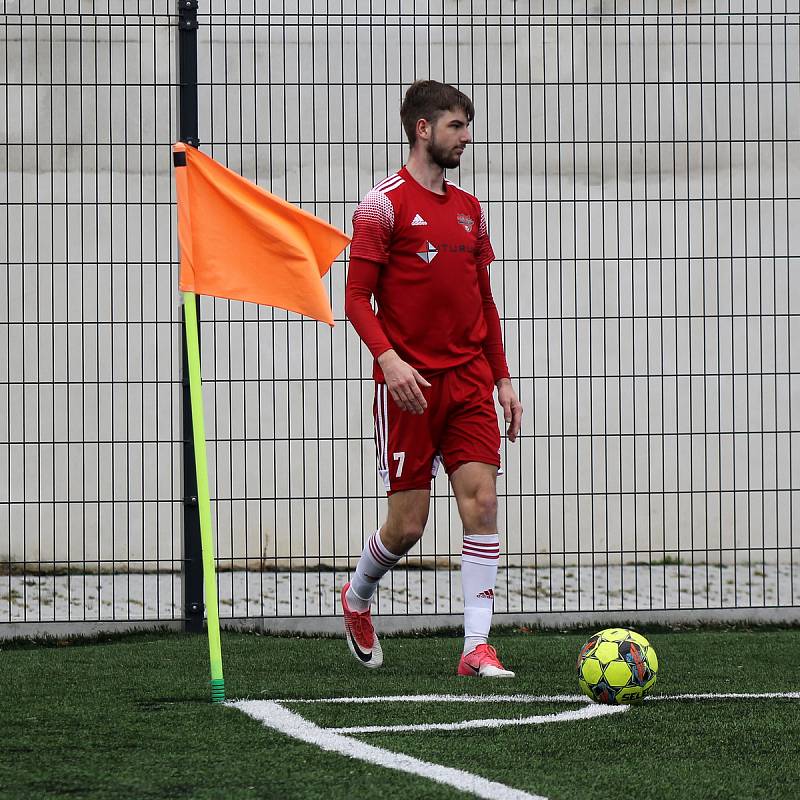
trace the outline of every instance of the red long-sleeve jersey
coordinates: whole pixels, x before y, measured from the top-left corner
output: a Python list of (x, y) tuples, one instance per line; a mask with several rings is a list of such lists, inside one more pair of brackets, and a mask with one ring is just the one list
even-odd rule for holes
[[(345, 312), (375, 358), (392, 347), (404, 361), (426, 375), (466, 363), (483, 352), (489, 361), (495, 381), (509, 375), (503, 347), (499, 318), (492, 296), (487, 266), (494, 258), (479, 200), (448, 181), (443, 195), (422, 187), (404, 168), (375, 186), (366, 196), (354, 213)], [(374, 294), (379, 309), (376, 318), (369, 301)], [(375, 379), (384, 379), (376, 360)]]

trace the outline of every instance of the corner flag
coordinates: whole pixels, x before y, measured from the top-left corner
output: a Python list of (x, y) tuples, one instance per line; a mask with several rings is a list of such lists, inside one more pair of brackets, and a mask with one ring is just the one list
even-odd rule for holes
[(330, 304), (320, 278), (328, 271), (333, 260), (351, 240), (340, 230), (258, 187), (192, 147), (178, 142), (173, 148), (177, 190), (178, 230), (181, 257), (179, 287), (184, 293), (184, 307), (202, 551), (205, 602), (207, 610), (212, 702), (223, 702), (225, 698), (206, 451), (198, 331), (194, 293), (270, 305), (303, 314), (334, 326)]
[(326, 274), (332, 262), (351, 240), (343, 232), (241, 177), (198, 150), (183, 143), (173, 145), (178, 202), (178, 230), (181, 254), (179, 287), (183, 291), (274, 306), (299, 313), (333, 325), (333, 315), (320, 277)]

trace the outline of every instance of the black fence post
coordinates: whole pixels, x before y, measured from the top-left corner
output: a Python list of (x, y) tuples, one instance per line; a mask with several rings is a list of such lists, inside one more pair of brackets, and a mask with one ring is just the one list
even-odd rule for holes
[[(182, 426), (183, 448), (183, 553), (182, 602), (184, 613), (184, 630), (188, 632), (202, 632), (204, 619), (202, 552), (194, 447), (186, 338), (185, 315), (182, 308)], [(198, 148), (197, 54), (198, 0), (178, 0), (179, 35), (179, 140)], [(199, 297), (197, 301), (197, 313), (199, 321)]]

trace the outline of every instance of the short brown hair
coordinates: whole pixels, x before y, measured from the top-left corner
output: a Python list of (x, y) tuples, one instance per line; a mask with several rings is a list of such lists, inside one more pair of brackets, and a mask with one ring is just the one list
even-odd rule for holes
[(406, 92), (400, 111), (401, 121), (412, 148), (416, 140), (416, 124), (419, 119), (425, 119), (433, 125), (443, 112), (461, 109), (465, 114), (470, 123), (474, 118), (474, 106), (470, 98), (455, 87), (432, 80), (418, 80), (411, 85)]

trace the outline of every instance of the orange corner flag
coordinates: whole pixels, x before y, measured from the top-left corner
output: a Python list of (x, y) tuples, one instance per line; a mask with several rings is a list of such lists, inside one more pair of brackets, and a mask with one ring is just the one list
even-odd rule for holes
[(299, 313), (333, 325), (333, 315), (327, 295), (320, 279), (351, 240), (342, 231), (255, 185), (191, 146), (178, 142), (173, 148), (175, 154), (180, 256), (179, 288), (183, 291), (274, 306)]

